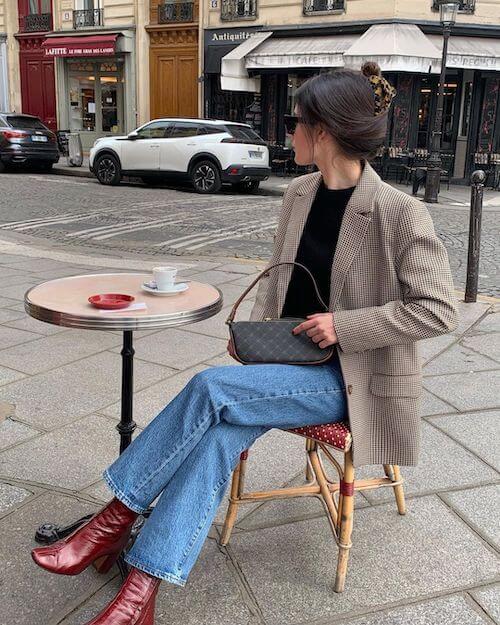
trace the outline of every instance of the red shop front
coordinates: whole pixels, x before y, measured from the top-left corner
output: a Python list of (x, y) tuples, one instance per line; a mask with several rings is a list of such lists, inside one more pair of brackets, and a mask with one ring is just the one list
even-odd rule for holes
[(22, 112), (38, 116), (50, 129), (55, 131), (57, 127), (54, 62), (53, 58), (47, 57), (43, 48), (42, 44), (46, 36), (52, 29), (51, 3), (44, 0), (19, 0), (19, 32), (16, 36), (19, 43), (20, 73), (21, 83)]

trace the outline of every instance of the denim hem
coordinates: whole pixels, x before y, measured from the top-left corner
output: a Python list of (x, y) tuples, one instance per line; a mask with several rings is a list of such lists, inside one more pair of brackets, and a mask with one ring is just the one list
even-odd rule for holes
[(187, 581), (186, 579), (177, 576), (172, 573), (159, 570), (149, 566), (137, 561), (131, 557), (127, 554), (124, 559), (129, 565), (157, 578), (167, 581), (178, 586), (183, 587), (186, 585)]
[(136, 514), (141, 514), (147, 510), (147, 507), (140, 506), (136, 503), (135, 503), (126, 495), (118, 488), (112, 479), (107, 469), (103, 472), (103, 477), (108, 487), (112, 492), (118, 500), (119, 500), (132, 511), (138, 513)]

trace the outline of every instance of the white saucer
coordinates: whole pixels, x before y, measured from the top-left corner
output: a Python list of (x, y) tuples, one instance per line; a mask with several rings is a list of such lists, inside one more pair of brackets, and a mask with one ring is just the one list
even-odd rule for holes
[(155, 286), (152, 285), (155, 283), (147, 282), (142, 284), (142, 288), (147, 292), (157, 296), (172, 296), (186, 291), (190, 286), (186, 283), (175, 283), (173, 288), (169, 290), (165, 290), (161, 291)]

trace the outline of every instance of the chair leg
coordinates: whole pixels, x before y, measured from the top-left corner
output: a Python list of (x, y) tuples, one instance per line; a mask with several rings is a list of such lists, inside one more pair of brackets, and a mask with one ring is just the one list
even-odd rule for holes
[[(398, 510), (400, 515), (406, 515), (406, 506), (405, 502), (404, 489), (402, 484), (393, 486)], [(400, 469), (398, 465), (393, 465), (393, 469), (394, 479), (397, 482), (401, 480), (401, 476)]]
[(387, 464), (383, 465), (385, 476), (393, 481), (394, 479), (394, 477), (393, 470), (391, 465), (385, 465)]
[(345, 452), (344, 473), (342, 488), (342, 505), (339, 541), (339, 553), (334, 591), (339, 593), (343, 592), (345, 584), (349, 554), (351, 543), (350, 542), (353, 524), (354, 496), (354, 469), (352, 461), (352, 451)]
[[(316, 443), (311, 439), (306, 438), (306, 457), (308, 458), (308, 452), (313, 450), (316, 449)], [(306, 471), (305, 478), (306, 476), (306, 481), (310, 481), (314, 478), (314, 474), (311, 468), (310, 463), (311, 462), (307, 462), (306, 467)]]
[(226, 515), (219, 544), (222, 546), (226, 546), (228, 544), (237, 516), (239, 504), (238, 500), (241, 496), (243, 492), (245, 471), (248, 455), (248, 449), (240, 455), (240, 461), (233, 473), (230, 496), (230, 501)]

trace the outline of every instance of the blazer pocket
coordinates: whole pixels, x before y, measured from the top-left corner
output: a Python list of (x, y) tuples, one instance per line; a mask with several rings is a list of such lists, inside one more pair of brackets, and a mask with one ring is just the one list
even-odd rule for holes
[(400, 375), (395, 375), (373, 374), (370, 383), (370, 390), (372, 394), (381, 397), (412, 397), (416, 398), (420, 396), (422, 392), (422, 377), (420, 374)]

